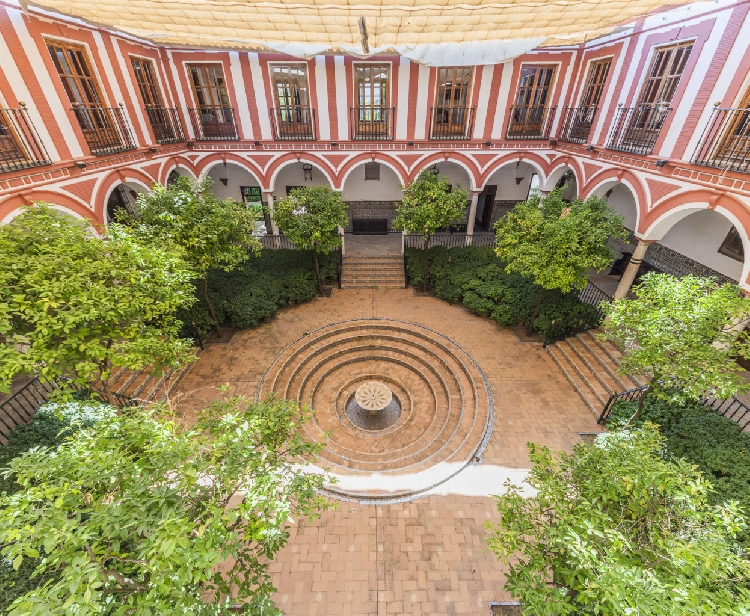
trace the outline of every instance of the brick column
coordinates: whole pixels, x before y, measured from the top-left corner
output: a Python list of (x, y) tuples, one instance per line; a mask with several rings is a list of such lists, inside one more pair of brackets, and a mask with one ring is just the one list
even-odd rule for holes
[(649, 245), (654, 242), (639, 239), (636, 247), (614, 295), (614, 299), (621, 299), (626, 297), (631, 288)]

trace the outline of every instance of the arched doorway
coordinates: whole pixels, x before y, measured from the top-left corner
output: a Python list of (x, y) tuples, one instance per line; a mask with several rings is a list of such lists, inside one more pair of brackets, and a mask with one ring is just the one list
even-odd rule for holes
[(488, 176), (483, 191), (479, 196), (477, 207), (474, 231), (492, 231), (495, 222), (504, 215), (518, 203), (527, 199), (533, 194), (541, 189), (542, 181), (541, 171), (534, 165), (521, 160), (505, 163)]
[[(229, 198), (241, 201), (252, 207), (257, 207), (260, 211), (263, 201), (262, 186), (257, 177), (247, 168), (237, 163), (228, 161), (218, 163), (210, 167), (207, 174), (214, 182), (213, 190), (215, 195), (221, 199)], [(256, 225), (253, 235), (260, 236), (272, 233), (270, 215), (266, 212)]]
[(358, 234), (384, 234), (392, 231), (392, 223), (396, 213), (396, 207), (403, 197), (400, 178), (390, 166), (377, 161), (360, 163), (350, 170), (344, 181), (342, 195), (349, 208), (349, 225), (346, 231)]
[(136, 205), (138, 195), (146, 192), (146, 189), (140, 184), (133, 182), (123, 182), (113, 187), (108, 197), (106, 207), (107, 224), (117, 222), (119, 213), (133, 215), (136, 213)]

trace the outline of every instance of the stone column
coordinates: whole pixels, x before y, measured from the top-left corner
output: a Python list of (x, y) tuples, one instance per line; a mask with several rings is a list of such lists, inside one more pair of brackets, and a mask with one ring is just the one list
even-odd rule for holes
[(270, 191), (263, 191), (266, 198), (267, 209), (268, 209), (271, 220), (271, 231), (274, 236), (278, 236), (279, 232), (278, 228), (273, 220), (274, 206), (273, 193)]
[(648, 247), (652, 242), (639, 239), (636, 247), (614, 295), (614, 299), (621, 299), (626, 297), (630, 290), (637, 274), (639, 268), (647, 251)]
[(472, 191), (470, 207), (467, 222), (467, 235), (473, 235), (475, 221), (476, 215), (476, 211), (478, 203), (478, 198), (482, 191)]

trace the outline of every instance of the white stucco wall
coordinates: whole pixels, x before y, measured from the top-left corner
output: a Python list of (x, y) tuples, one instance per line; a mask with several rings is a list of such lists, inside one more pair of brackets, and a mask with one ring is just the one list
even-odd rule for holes
[(346, 179), (343, 191), (343, 200), (348, 201), (398, 201), (402, 200), (403, 192), (399, 185), (399, 178), (391, 168), (384, 164), (380, 164), (380, 181), (365, 180), (365, 165), (362, 164), (352, 170)]
[(521, 201), (526, 199), (528, 194), (532, 175), (535, 173), (535, 168), (527, 163), (521, 162), (518, 168), (519, 175), (523, 174), (523, 178), (520, 183), (516, 184), (516, 163), (511, 163), (502, 167), (493, 173), (488, 179), (485, 185), (497, 185), (496, 200)]
[(277, 175), (275, 183), (274, 196), (275, 199), (282, 199), (286, 197), (286, 186), (300, 187), (305, 186), (330, 186), (327, 176), (315, 166), (312, 167), (312, 180), (305, 181), (302, 163), (292, 163), (282, 168)]
[[(228, 162), (225, 168), (223, 164), (216, 165), (210, 169), (208, 174), (214, 181), (214, 193), (221, 199), (232, 198), (238, 200), (242, 199), (240, 188), (242, 186), (261, 186), (256, 179), (250, 172), (238, 165)], [(226, 186), (219, 180), (224, 177), (228, 180)]]
[(717, 252), (732, 227), (731, 222), (719, 213), (708, 210), (704, 210), (693, 213), (682, 220), (669, 230), (659, 243), (738, 281), (742, 271), (743, 263), (721, 254)]
[(624, 226), (631, 231), (635, 230), (637, 214), (637, 208), (634, 197), (628, 188), (622, 184), (616, 184), (607, 200), (609, 204), (621, 215), (624, 217)]
[(446, 162), (437, 163), (437, 168), (440, 175), (447, 177), (452, 186), (460, 185), (465, 190), (470, 193), (471, 189), (471, 185), (468, 173), (465, 169), (456, 163)]

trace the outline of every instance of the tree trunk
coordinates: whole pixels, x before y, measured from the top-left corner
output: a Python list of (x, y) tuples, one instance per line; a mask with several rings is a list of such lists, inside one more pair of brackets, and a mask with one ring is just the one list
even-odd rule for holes
[(531, 317), (527, 330), (527, 336), (532, 336), (533, 327), (535, 320), (538, 315), (540, 309), (542, 298), (543, 289), (544, 288), (540, 287), (538, 292), (536, 305)]
[(318, 291), (321, 296), (323, 295), (323, 288), (322, 281), (320, 275), (318, 255), (316, 251), (313, 254), (314, 258), (314, 262), (317, 282), (318, 286)]
[(117, 402), (113, 392), (112, 391), (109, 384), (109, 378), (105, 379), (102, 379), (102, 387), (106, 398), (108, 403), (117, 409)]
[(215, 328), (216, 334), (218, 338), (223, 338), (223, 333), (219, 323), (212, 303), (208, 296), (207, 287), (207, 279), (203, 278), (201, 281), (201, 288), (203, 296), (208, 308), (210, 314), (215, 324)]
[(428, 257), (429, 243), (430, 235), (424, 237), (424, 257), (423, 280), (423, 291), (426, 292), (428, 283)]
[(635, 412), (629, 419), (627, 423), (625, 424), (625, 428), (629, 428), (632, 424), (642, 413), (645, 399), (652, 389), (653, 378), (649, 383), (647, 387), (639, 398), (637, 410)]

